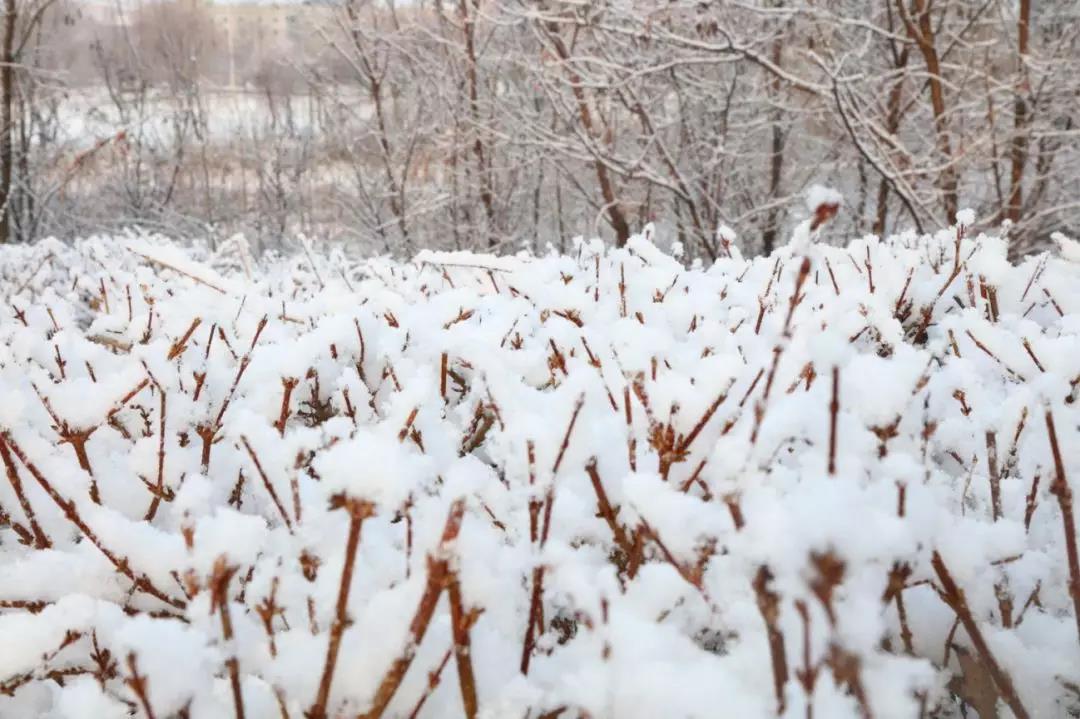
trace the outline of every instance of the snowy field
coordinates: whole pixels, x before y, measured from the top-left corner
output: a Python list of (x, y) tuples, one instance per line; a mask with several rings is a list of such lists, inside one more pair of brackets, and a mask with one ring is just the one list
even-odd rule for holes
[[(58, 108), (56, 141), (77, 151), (88, 151), (100, 140), (114, 136), (121, 129), (130, 137), (138, 136), (167, 147), (176, 141), (174, 124), (185, 109), (167, 89), (159, 89), (151, 92), (135, 117), (120, 113), (106, 91), (99, 88), (70, 90)], [(226, 143), (237, 138), (260, 136), (274, 118), (264, 96), (252, 91), (207, 90), (199, 99), (202, 120), (206, 122), (199, 139), (212, 143)], [(319, 112), (328, 110), (318, 106), (318, 101), (308, 95), (275, 97), (278, 123), (287, 115), (298, 133), (306, 136), (324, 130), (319, 123)], [(363, 119), (370, 116), (372, 110), (363, 100), (345, 92), (351, 116)], [(123, 100), (134, 106), (136, 98), (124, 95)]]
[(840, 249), (808, 244), (805, 224), (799, 242), (768, 257), (687, 268), (641, 235), (620, 250), (582, 241), (566, 256), (496, 258), (429, 252), (410, 262), (360, 260), (317, 246), (256, 262), (238, 240), (214, 254), (136, 235), (0, 248), (0, 456), (0, 716), (105, 719), (116, 717), (438, 717), (644, 719), (696, 717), (1068, 717), (1080, 712), (1080, 573), (1071, 488), (1080, 478), (1080, 264), (1052, 253), (1009, 264), (1002, 239), (952, 229), (930, 236), (859, 239)]

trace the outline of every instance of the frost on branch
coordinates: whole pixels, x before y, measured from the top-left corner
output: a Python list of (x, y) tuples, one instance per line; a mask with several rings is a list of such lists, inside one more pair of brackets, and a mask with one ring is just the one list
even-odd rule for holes
[(733, 716), (851, 717), (1068, 716), (1080, 709), (1080, 576), (1072, 488), (1080, 473), (1080, 264), (1045, 254), (1011, 265), (1000, 238), (969, 233), (970, 219), (937, 235), (855, 240), (845, 248), (807, 245), (841, 203), (838, 194), (815, 190), (795, 244), (766, 258), (742, 259), (727, 227), (716, 232), (731, 250), (711, 269), (687, 268), (640, 236), (619, 251), (580, 241), (569, 255), (504, 258), (426, 252), (414, 262), (356, 261), (307, 243), (299, 255), (252, 260), (239, 238), (215, 255), (145, 237), (5, 247), (0, 255), (5, 319), (0, 325), (0, 717), (713, 717), (720, 706)]

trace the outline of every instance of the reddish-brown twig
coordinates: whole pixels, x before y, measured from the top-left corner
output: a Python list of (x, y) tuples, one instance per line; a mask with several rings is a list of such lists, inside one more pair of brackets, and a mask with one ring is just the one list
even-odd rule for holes
[(889, 574), (887, 587), (881, 599), (885, 603), (895, 600), (897, 608), (901, 639), (903, 643), (905, 652), (909, 655), (914, 655), (913, 642), (913, 636), (908, 622), (906, 609), (903, 598), (903, 592), (906, 587), (906, 583), (912, 573), (910, 565), (900, 562), (895, 562)]
[(992, 430), (985, 433), (985, 440), (987, 451), (987, 460), (990, 488), (992, 511), (992, 518), (995, 522), (1003, 516), (1001, 496), (1000, 477), (998, 466), (996, 435)]
[(0, 432), (0, 439), (7, 444), (18, 459), (61, 510), (69, 521), (76, 526), (89, 541), (112, 563), (116, 570), (129, 579), (138, 590), (148, 594), (177, 609), (184, 609), (187, 604), (183, 601), (169, 596), (156, 587), (147, 575), (136, 573), (131, 567), (126, 557), (117, 556), (104, 544), (79, 513), (73, 501), (64, 499), (28, 458), (8, 432)]
[(338, 657), (341, 640), (349, 621), (347, 614), (348, 600), (363, 521), (374, 514), (372, 504), (362, 500), (342, 497), (335, 500), (336, 506), (343, 508), (348, 512), (350, 520), (345, 552), (345, 559), (335, 609), (335, 617), (331, 626), (328, 647), (317, 695), (314, 703), (306, 715), (311, 719), (325, 719), (332, 680)]
[(186, 331), (171, 347), (166, 358), (170, 361), (177, 358), (186, 350), (188, 342), (191, 336), (202, 322), (201, 318), (196, 317), (192, 322)]
[[(228, 645), (232, 645), (234, 634), (229, 603), (228, 586), (237, 568), (228, 565), (223, 556), (215, 562), (210, 582), (211, 598), (211, 611), (219, 614), (222, 627), (223, 640)], [(228, 646), (226, 650), (229, 656), (226, 660), (236, 719), (244, 719), (245, 713), (239, 673), (239, 664), (234, 647)]]
[(38, 523), (32, 505), (26, 496), (12, 456), (4, 439), (4, 435), (0, 432), (0, 457), (4, 463), (8, 480), (23, 512), (29, 524), (35, 548), (40, 549), (46, 549), (52, 546), (51, 541), (42, 529)]
[[(523, 674), (528, 674), (529, 667), (537, 631), (542, 628), (543, 584), (545, 567), (542, 563), (533, 568), (530, 605), (520, 667)], [(552, 482), (554, 482), (562, 462), (584, 401), (584, 395), (580, 395), (576, 402), (562, 442), (552, 469)], [(543, 518), (539, 541), (539, 548), (541, 552), (546, 544), (549, 532), (554, 500), (554, 490), (553, 485), (547, 489), (543, 510)], [(532, 503), (529, 510), (534, 514), (540, 507)], [(533, 459), (532, 453), (533, 449), (530, 442), (529, 450), (531, 466)]]
[(1036, 473), (1033, 478), (1030, 490), (1026, 498), (1024, 522), (1025, 532), (1030, 531), (1030, 525), (1038, 504), (1037, 499), (1037, 495), (1040, 478), (1040, 474)]
[(241, 436), (241, 440), (263, 482), (271, 499), (288, 530), (290, 534), (293, 532), (292, 523), (272, 484), (263, 469), (260, 461), (251, 446), (246, 436)]
[(579, 415), (584, 403), (584, 395), (580, 395), (575, 404), (568, 426), (561, 444), (554, 464), (552, 470), (553, 479), (558, 472), (562, 462)]
[(821, 668), (811, 660), (810, 617), (809, 608), (804, 600), (795, 600), (795, 607), (802, 621), (803, 628), (802, 641), (803, 647), (802, 658), (803, 666), (795, 670), (795, 676), (802, 687), (807, 700), (806, 717), (813, 717), (813, 696), (815, 684)]
[(828, 466), (827, 471), (830, 476), (835, 476), (836, 469), (837, 430), (839, 407), (839, 369), (835, 365), (832, 369), (832, 397), (829, 405), (830, 417), (830, 426), (829, 445)]
[(442, 658), (434, 671), (428, 673), (428, 684), (423, 693), (418, 700), (409, 716), (409, 719), (417, 719), (422, 708), (440, 683), (441, 675), (449, 661), (454, 648), (453, 645), (445, 651)]
[(361, 719), (378, 719), (383, 716), (412, 662), (417, 647), (423, 639), (434, 613), (439, 598), (448, 581), (450, 570), (449, 548), (458, 536), (464, 513), (464, 501), (459, 499), (451, 505), (438, 550), (427, 558), (428, 570), (427, 582), (410, 625), (408, 643), (387, 670), (380, 682), (368, 711), (360, 715)]
[[(263, 316), (256, 327), (249, 349), (240, 360), (237, 372), (217, 414), (212, 421), (206, 422), (197, 426), (196, 431), (202, 441), (201, 464), (203, 473), (208, 473), (211, 450), (213, 445), (217, 440), (218, 433), (222, 426), (222, 420), (235, 394), (240, 381), (251, 361), (251, 354), (268, 322), (267, 316)], [(228, 345), (225, 334), (219, 330), (222, 340)]]
[(999, 665), (984, 638), (967, 604), (963, 590), (956, 584), (939, 552), (935, 550), (932, 556), (932, 566), (942, 586), (941, 597), (956, 614), (958, 619), (963, 625), (973, 645), (998, 689), (1002, 698), (1010, 708), (1017, 719), (1028, 719), (1029, 715), (1019, 698), (1013, 686), (1011, 678)]
[(754, 418), (755, 422), (751, 432), (750, 442), (755, 445), (765, 414), (779, 362), (791, 339), (791, 325), (795, 310), (802, 299), (801, 290), (809, 275), (811, 265), (809, 258), (804, 257), (797, 275), (784, 323), (781, 339), (773, 348), (773, 357), (762, 396), (755, 405)]
[(686, 435), (679, 444), (679, 452), (686, 452), (703, 430), (717, 410), (726, 399), (731, 388), (736, 380), (732, 378), (692, 428), (689, 434)]
[(590, 479), (597, 498), (597, 505), (600, 516), (604, 519), (612, 533), (616, 545), (623, 553), (626, 559), (629, 559), (632, 548), (632, 544), (624, 528), (617, 520), (617, 510), (611, 505), (598, 472), (596, 459), (592, 458), (586, 466), (586, 471)]
[(284, 436), (285, 430), (290, 414), (290, 401), (292, 393), (299, 381), (296, 377), (283, 377), (281, 380), (283, 388), (282, 400), (278, 420), (273, 424), (278, 431), (280, 436)]
[(758, 607), (766, 626), (772, 669), (778, 714), (783, 714), (786, 705), (784, 689), (788, 679), (788, 671), (783, 634), (779, 627), (779, 595), (768, 588), (772, 578), (772, 572), (764, 565), (759, 568), (753, 583)]
[(157, 475), (155, 490), (150, 504), (144, 517), (145, 521), (149, 522), (154, 519), (161, 500), (165, 495), (164, 478), (165, 448), (165, 442), (167, 399), (165, 390), (150, 373), (144, 362), (144, 367), (157, 388), (159, 396), (159, 413)]
[(465, 718), (475, 719), (478, 711), (478, 703), (475, 678), (471, 657), (471, 646), (470, 629), (475, 620), (476, 610), (465, 611), (461, 594), (460, 583), (456, 571), (452, 571), (448, 578), (447, 590), (450, 608), (452, 631), (454, 642), (454, 651), (458, 672), (459, 683)]
[(440, 395), (444, 402), (447, 400), (448, 356), (446, 352), (441, 353), (440, 368)]
[(138, 673), (136, 658), (134, 653), (127, 654), (127, 665), (132, 677), (124, 681), (135, 695), (145, 714), (147, 719), (157, 719), (150, 703), (147, 691), (147, 678)]
[(1055, 477), (1049, 488), (1050, 492), (1057, 498), (1062, 515), (1069, 572), (1069, 591), (1074, 607), (1074, 618), (1077, 623), (1078, 639), (1080, 639), (1080, 559), (1078, 559), (1077, 541), (1073, 508), (1073, 494), (1067, 480), (1052, 413), (1048, 409), (1045, 418), (1055, 469)]

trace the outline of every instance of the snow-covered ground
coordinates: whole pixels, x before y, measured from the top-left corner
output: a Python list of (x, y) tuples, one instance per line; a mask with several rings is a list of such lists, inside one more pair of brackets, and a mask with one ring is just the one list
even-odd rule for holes
[(253, 259), (240, 239), (214, 254), (135, 235), (0, 249), (0, 450), (5, 470), (0, 492), (0, 717), (555, 717), (570, 718), (747, 717), (865, 717), (1070, 716), (1080, 707), (1080, 596), (1071, 488), (1080, 477), (1080, 264), (1048, 254), (1009, 264), (1002, 239), (952, 229), (930, 236), (858, 239), (841, 249), (813, 245), (816, 218), (800, 229), (799, 250), (687, 268), (639, 236), (621, 251), (582, 241), (566, 256), (498, 258), (431, 253), (407, 264), (308, 245), (294, 256)]
[[(151, 90), (141, 113), (135, 110), (136, 104), (132, 97), (124, 96), (131, 117), (123, 117), (105, 90), (100, 88), (71, 89), (59, 105), (56, 142), (78, 151), (89, 150), (97, 141), (114, 136), (121, 129), (131, 137), (141, 135), (154, 142), (168, 146), (176, 141), (173, 124), (184, 109), (182, 103), (166, 88)], [(239, 138), (260, 137), (274, 118), (265, 95), (258, 92), (221, 89), (205, 91), (198, 100), (206, 126), (200, 129), (199, 141), (226, 144)], [(319, 113), (328, 109), (320, 106), (318, 100), (306, 95), (278, 96), (274, 99), (278, 122), (284, 124), (288, 115), (297, 133), (303, 135), (318, 133), (321, 129)], [(368, 103), (354, 93), (338, 90), (348, 103), (347, 109), (338, 109), (353, 118), (366, 119), (372, 111)]]

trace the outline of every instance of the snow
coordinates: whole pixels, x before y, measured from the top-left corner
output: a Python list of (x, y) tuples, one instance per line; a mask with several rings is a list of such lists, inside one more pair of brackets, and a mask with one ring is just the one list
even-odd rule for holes
[(521, 262), (512, 257), (500, 257), (464, 251), (442, 251), (422, 250), (415, 256), (415, 263), (452, 267), (469, 267), (479, 269), (499, 271), (513, 271), (521, 268)]
[(838, 212), (843, 200), (842, 195), (834, 189), (818, 185), (812, 185), (806, 192), (806, 201), (807, 207), (811, 214), (810, 218), (798, 224), (794, 230), (788, 246), (792, 255), (806, 255), (822, 231), (822, 226)]
[[(139, 715), (237, 717), (233, 675), (247, 716), (358, 716), (370, 711), (382, 685), (392, 690), (381, 716), (454, 717), (706, 717), (799, 716), (958, 717), (991, 691), (1003, 715), (1066, 716), (1077, 709), (1080, 649), (1059, 490), (1080, 476), (1080, 269), (1061, 237), (1061, 256), (1009, 261), (1005, 239), (947, 229), (930, 235), (856, 239), (839, 248), (816, 242), (840, 194), (818, 187), (806, 197), (810, 216), (771, 257), (742, 258), (730, 227), (716, 228), (728, 251), (713, 267), (687, 266), (655, 245), (653, 228), (618, 249), (579, 239), (568, 254), (505, 256), (423, 252), (408, 262), (367, 258), (304, 239), (299, 253), (255, 258), (239, 235), (214, 253), (143, 234), (0, 248), (0, 445), (4, 475), (0, 485), (0, 716), (73, 718)], [(980, 633), (981, 647), (956, 619), (966, 611)], [(946, 577), (965, 593), (963, 606), (943, 588)], [(995, 687), (988, 660), (1016, 689)], [(334, 669), (324, 704), (319, 691), (327, 665)], [(544, 620), (526, 641), (531, 615)], [(390, 667), (409, 662), (398, 684)]]
[(1059, 232), (1054, 232), (1052, 238), (1058, 246), (1062, 258), (1071, 262), (1080, 263), (1080, 242), (1070, 238)]
[(820, 185), (812, 185), (807, 189), (806, 196), (806, 204), (811, 213), (816, 213), (823, 206), (831, 205), (838, 206), (842, 204), (843, 198), (840, 192), (834, 189)]
[(957, 212), (956, 219), (957, 224), (964, 227), (969, 227), (974, 224), (976, 217), (974, 210), (970, 209), (964, 209)]

